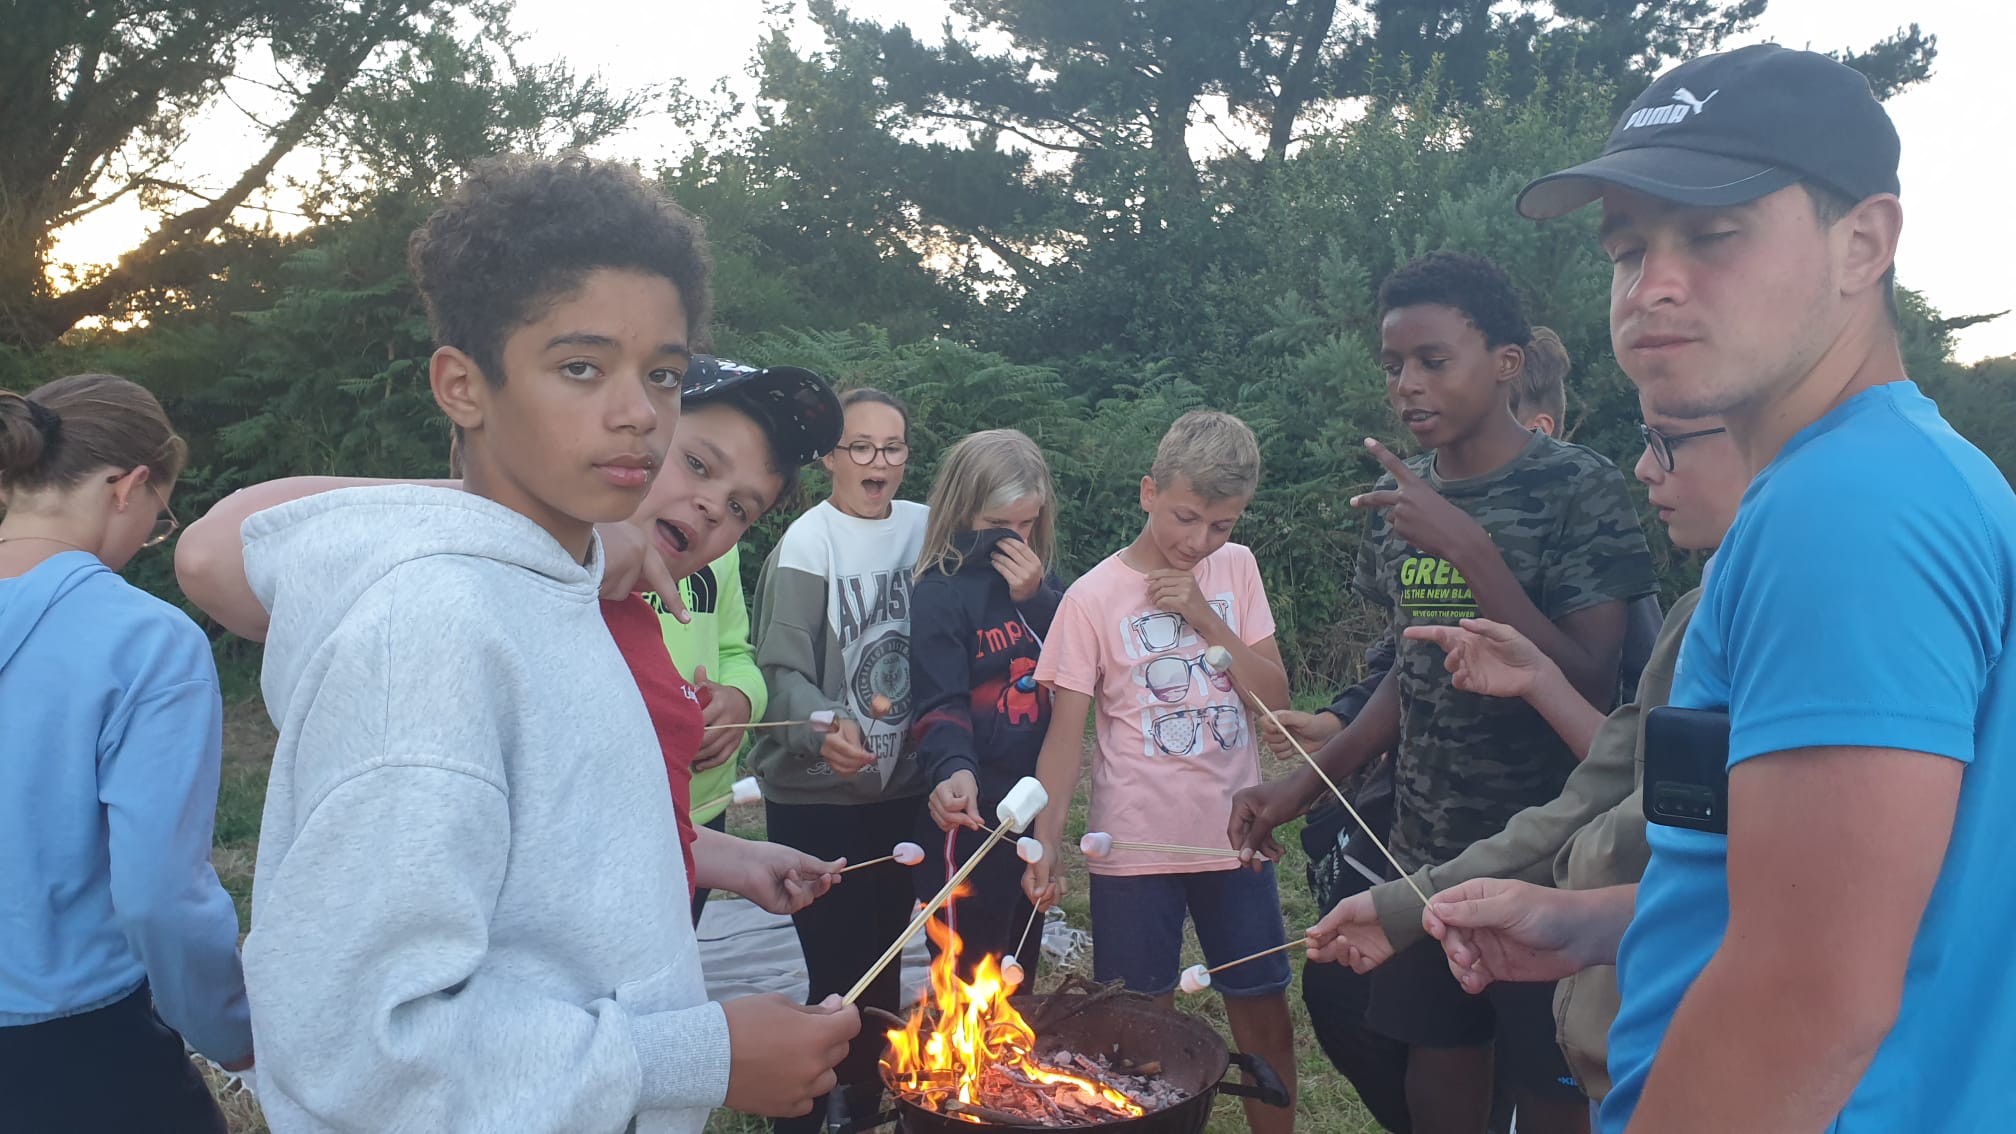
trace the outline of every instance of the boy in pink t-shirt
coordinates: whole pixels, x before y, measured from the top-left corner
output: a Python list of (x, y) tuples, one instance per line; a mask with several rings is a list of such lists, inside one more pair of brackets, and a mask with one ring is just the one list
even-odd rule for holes
[[(1261, 578), (1250, 549), (1226, 541), (1257, 487), (1260, 455), (1251, 429), (1227, 414), (1199, 410), (1181, 417), (1165, 435), (1139, 492), (1147, 520), (1137, 539), (1084, 574), (1061, 600), (1034, 675), (1053, 691), (1052, 719), (1036, 769), (1053, 803), (1034, 824), (1047, 852), (1024, 876), (1031, 900), (1045, 905), (1061, 895), (1061, 874), (1052, 871), (1080, 771), (1085, 722), (1097, 706), (1090, 825), (1119, 841), (1218, 846), (1234, 792), (1259, 782), (1255, 725), (1234, 682), (1270, 706), (1286, 707), (1288, 687)], [(1184, 917), (1191, 918), (1208, 963), (1221, 964), (1286, 942), (1272, 865), (1246, 871), (1236, 858), (1118, 850), (1090, 865), (1095, 977), (1171, 1001), (1178, 982)], [(1294, 1087), (1292, 1034), (1286, 994), (1292, 976), (1283, 953), (1230, 968), (1214, 977), (1238, 1046), (1264, 1058)], [(1247, 1102), (1247, 1118), (1256, 1134), (1281, 1134), (1292, 1129), (1294, 1112)], [(1229, 676), (1207, 669), (1202, 658), (1211, 646), (1223, 646), (1233, 658)]]

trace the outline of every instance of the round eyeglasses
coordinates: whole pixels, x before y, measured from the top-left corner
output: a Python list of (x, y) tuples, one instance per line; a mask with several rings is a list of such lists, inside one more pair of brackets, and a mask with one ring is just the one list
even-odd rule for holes
[(902, 443), (892, 443), (878, 447), (866, 441), (858, 441), (842, 447), (856, 465), (867, 466), (873, 464), (877, 454), (881, 455), (888, 465), (893, 467), (905, 465), (909, 454), (909, 447)]

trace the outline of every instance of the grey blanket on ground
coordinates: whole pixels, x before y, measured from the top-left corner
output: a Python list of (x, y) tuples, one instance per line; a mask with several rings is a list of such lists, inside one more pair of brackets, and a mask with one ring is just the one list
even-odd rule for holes
[[(702, 968), (709, 998), (717, 1002), (755, 993), (775, 992), (802, 1003), (807, 991), (807, 976), (802, 952), (790, 917), (767, 912), (745, 899), (710, 900), (706, 905), (698, 931)], [(922, 932), (909, 941), (901, 957), (903, 997), (906, 1004), (915, 1000), (928, 976), (929, 952)]]

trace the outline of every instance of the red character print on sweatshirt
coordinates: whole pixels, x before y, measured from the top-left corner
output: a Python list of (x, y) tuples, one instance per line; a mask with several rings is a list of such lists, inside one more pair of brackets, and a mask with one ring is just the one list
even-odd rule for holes
[(1010, 664), (1009, 679), (996, 700), (996, 709), (1007, 724), (1014, 725), (1039, 723), (1041, 716), (1043, 691), (1033, 676), (1036, 665), (1035, 658), (1014, 658)]

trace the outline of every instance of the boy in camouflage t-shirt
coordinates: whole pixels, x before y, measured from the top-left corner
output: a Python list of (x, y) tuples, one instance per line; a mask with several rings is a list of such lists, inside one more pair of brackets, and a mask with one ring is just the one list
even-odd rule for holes
[[(1610, 462), (1587, 449), (1524, 430), (1508, 408), (1530, 334), (1509, 281), (1497, 267), (1476, 257), (1438, 252), (1397, 270), (1380, 288), (1382, 361), (1390, 401), (1425, 452), (1405, 462), (1369, 442), (1388, 475), (1352, 503), (1371, 512), (1354, 585), (1388, 609), (1400, 656), (1375, 701), (1397, 736), (1396, 809), (1390, 849), (1409, 871), (1448, 860), (1498, 831), (1520, 810), (1553, 799), (1576, 762), (1564, 743), (1530, 706), (1455, 690), (1438, 646), (1404, 638), (1407, 626), (1486, 618), (1513, 625), (1548, 653), (1590, 701), (1606, 706), (1615, 692), (1627, 603), (1656, 590), (1650, 557), (1624, 478)], [(1522, 1134), (1587, 1130), (1587, 1109), (1554, 1042), (1550, 985), (1498, 985), (1486, 996), (1470, 998), (1451, 977), (1438, 947), (1407, 949), (1373, 973), (1367, 1024), (1409, 1045), (1408, 1101), (1418, 1130), (1483, 1129), (1496, 1073), (1515, 1096)]]
[[(1394, 670), (1400, 705), (1400, 757), (1396, 770), (1397, 813), (1389, 848), (1409, 871), (1449, 861), (1471, 844), (1497, 834), (1517, 811), (1553, 800), (1575, 763), (1574, 754), (1538, 713), (1522, 701), (1463, 692), (1454, 687), (1440, 647), (1403, 637), (1409, 625), (1453, 625), (1464, 619), (1488, 617), (1458, 564), (1410, 546), (1383, 513), (1374, 513), (1361, 547), (1354, 587), (1389, 609), (1393, 636), (1400, 644)], [(1555, 624), (1578, 612), (1639, 597), (1655, 589), (1648, 549), (1623, 478), (1611, 462), (1583, 447), (1535, 433), (1511, 463), (1479, 476), (1452, 481), (1437, 473), (1433, 452), (1412, 457), (1397, 467), (1468, 515), (1488, 534), (1498, 556), (1540, 613)], [(1390, 473), (1378, 487), (1391, 488), (1398, 478)]]

